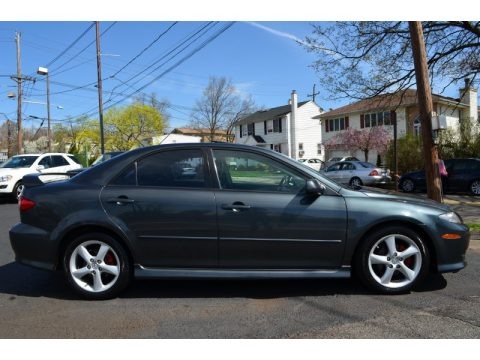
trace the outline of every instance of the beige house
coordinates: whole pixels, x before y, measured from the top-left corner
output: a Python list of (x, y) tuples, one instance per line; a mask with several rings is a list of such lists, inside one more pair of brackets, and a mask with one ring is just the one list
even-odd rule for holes
[[(421, 130), (421, 124), (419, 118), (419, 113), (417, 93), (416, 89), (410, 89), (403, 92), (383, 95), (349, 104), (345, 106), (326, 112), (316, 117), (322, 123), (322, 133), (321, 137), (324, 143), (348, 128), (361, 129), (367, 129), (377, 126), (385, 126), (393, 137), (393, 119), (397, 120), (397, 136), (400, 138), (408, 133), (420, 136)], [(477, 90), (470, 86), (470, 82), (466, 80), (465, 87), (459, 90), (459, 98), (453, 98), (432, 94), (433, 108), (436, 115), (432, 120), (432, 129), (451, 129), (458, 133), (459, 128), (462, 121), (468, 121), (472, 124), (478, 124), (478, 109)], [(359, 150), (353, 151), (338, 149), (327, 150), (326, 158), (349, 156), (355, 156), (363, 161), (363, 153)], [(373, 151), (369, 154), (369, 159), (376, 159), (377, 153)]]

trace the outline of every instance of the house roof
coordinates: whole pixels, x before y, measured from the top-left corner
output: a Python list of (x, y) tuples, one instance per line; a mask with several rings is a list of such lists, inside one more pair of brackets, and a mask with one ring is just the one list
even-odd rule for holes
[[(264, 121), (274, 119), (287, 114), (291, 112), (291, 105), (289, 104), (283, 106), (272, 108), (265, 110), (261, 110), (254, 113), (236, 122), (235, 125), (241, 125), (251, 123)], [(297, 106), (298, 108), (311, 101), (305, 101), (303, 102), (299, 102)]]
[[(318, 119), (323, 118), (329, 118), (341, 115), (346, 115), (352, 113), (365, 112), (375, 110), (389, 109), (401, 106), (408, 106), (418, 104), (417, 89), (408, 89), (404, 91), (391, 94), (380, 95), (375, 97), (358, 101), (330, 111), (314, 117)], [(432, 94), (432, 98), (433, 102), (438, 102), (454, 104), (460, 107), (469, 107), (465, 104), (459, 102), (461, 100), (448, 97)]]

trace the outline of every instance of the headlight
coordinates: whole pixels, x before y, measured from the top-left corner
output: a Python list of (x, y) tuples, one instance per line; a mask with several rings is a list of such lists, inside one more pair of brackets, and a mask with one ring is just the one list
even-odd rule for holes
[(439, 216), (440, 219), (453, 223), (461, 224), (463, 223), (460, 217), (454, 212), (448, 212), (450, 213), (446, 213)]
[(0, 182), (7, 182), (11, 180), (12, 178), (12, 176), (10, 175), (3, 175), (5, 176), (0, 176)]

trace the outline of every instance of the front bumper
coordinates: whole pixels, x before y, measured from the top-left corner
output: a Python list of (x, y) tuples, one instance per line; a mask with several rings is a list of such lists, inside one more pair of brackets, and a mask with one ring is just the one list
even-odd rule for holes
[(23, 264), (43, 269), (51, 270), (55, 270), (57, 265), (57, 254), (58, 248), (49, 238), (49, 234), (42, 229), (21, 223), (18, 223), (11, 228), (9, 233), (11, 246), (15, 254), (15, 260)]

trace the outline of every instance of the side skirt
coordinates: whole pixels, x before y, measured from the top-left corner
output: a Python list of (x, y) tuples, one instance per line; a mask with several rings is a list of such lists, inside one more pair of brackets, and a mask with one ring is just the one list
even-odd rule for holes
[(145, 279), (154, 278), (201, 279), (215, 278), (222, 279), (265, 279), (288, 278), (349, 278), (351, 275), (350, 267), (342, 267), (341, 269), (331, 270), (290, 269), (286, 270), (282, 269), (278, 270), (273, 269), (263, 270), (239, 269), (191, 269), (151, 268), (146, 268), (140, 265), (135, 265), (135, 269), (134, 274), (136, 278), (141, 278)]

